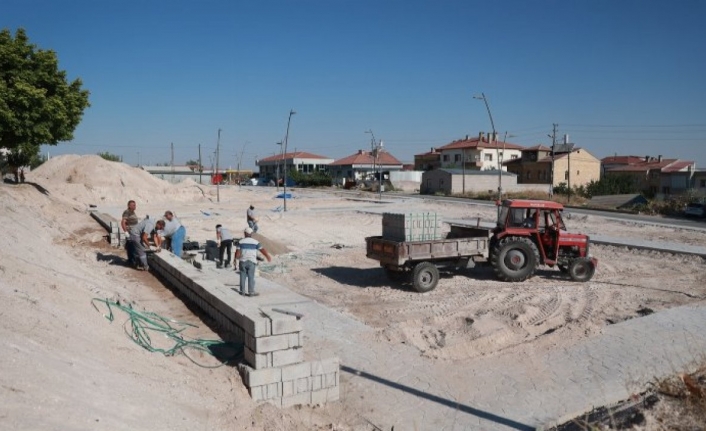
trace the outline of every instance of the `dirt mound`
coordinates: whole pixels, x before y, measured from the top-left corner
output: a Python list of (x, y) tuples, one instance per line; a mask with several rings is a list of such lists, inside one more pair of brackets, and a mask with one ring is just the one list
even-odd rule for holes
[(253, 238), (257, 239), (262, 245), (264, 249), (266, 249), (269, 254), (273, 255), (279, 255), (288, 253), (290, 251), (287, 246), (275, 240), (269, 239), (260, 234), (253, 234)]
[(28, 180), (38, 183), (55, 195), (86, 204), (116, 203), (134, 199), (143, 202), (174, 201), (190, 201), (204, 198), (204, 194), (197, 187), (178, 187), (155, 177), (144, 170), (132, 167), (124, 163), (108, 161), (97, 155), (64, 155), (55, 157), (44, 163), (28, 175)]

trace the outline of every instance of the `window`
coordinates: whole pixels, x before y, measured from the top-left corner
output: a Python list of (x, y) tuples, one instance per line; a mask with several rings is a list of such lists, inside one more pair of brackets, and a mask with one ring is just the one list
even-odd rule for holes
[(493, 160), (493, 156), (491, 153), (488, 153), (484, 154), (484, 161), (488, 161), (492, 162)]
[(578, 170), (577, 169), (577, 174), (575, 175), (579, 176), (580, 175), (580, 171)]
[(565, 171), (565, 180), (569, 180), (569, 171), (567, 171), (569, 170)]
[(519, 157), (516, 155), (511, 155), (510, 158), (512, 160), (516, 159)]
[(706, 186), (706, 179), (701, 179), (700, 182), (700, 186), (701, 188), (705, 188)]
[(448, 162), (449, 160), (449, 155), (443, 155), (443, 160), (444, 162)]
[(461, 155), (459, 154), (455, 154), (454, 157), (454, 162), (459, 162), (461, 159)]

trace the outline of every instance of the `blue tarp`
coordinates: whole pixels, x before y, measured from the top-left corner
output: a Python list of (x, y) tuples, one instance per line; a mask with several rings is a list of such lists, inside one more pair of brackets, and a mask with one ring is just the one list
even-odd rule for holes
[[(285, 193), (279, 193), (281, 194), (276, 195), (275, 199), (276, 198), (284, 199), (285, 197)], [(290, 199), (292, 198), (292, 194), (290, 193), (286, 193), (286, 199)]]

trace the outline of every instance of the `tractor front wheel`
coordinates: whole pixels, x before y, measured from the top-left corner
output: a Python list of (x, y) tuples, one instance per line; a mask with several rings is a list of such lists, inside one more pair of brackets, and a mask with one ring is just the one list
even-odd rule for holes
[(499, 241), (493, 251), (491, 258), (491, 263), (494, 268), (496, 274), (502, 281), (517, 282), (523, 281), (534, 275), (540, 261), (539, 251), (536, 246), (529, 238), (521, 237), (507, 237)]
[(593, 276), (595, 272), (595, 268), (592, 261), (587, 258), (575, 258), (570, 264), (568, 268), (568, 273), (572, 280), (579, 282), (586, 282), (590, 280)]
[(422, 262), (417, 264), (414, 268), (412, 276), (412, 282), (413, 286), (418, 292), (423, 293), (431, 291), (437, 286), (439, 279), (439, 272), (437, 267), (433, 263), (427, 262)]

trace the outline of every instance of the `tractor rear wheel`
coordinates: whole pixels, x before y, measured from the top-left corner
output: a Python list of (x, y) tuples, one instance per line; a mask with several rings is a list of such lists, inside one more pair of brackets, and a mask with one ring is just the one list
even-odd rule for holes
[(439, 272), (437, 267), (433, 263), (427, 262), (422, 262), (417, 264), (414, 268), (412, 276), (412, 282), (413, 286), (418, 292), (423, 293), (431, 291), (437, 286), (439, 279)]
[(572, 280), (579, 282), (586, 282), (590, 280), (593, 276), (595, 272), (595, 268), (593, 264), (590, 259), (586, 258), (575, 258), (570, 264), (568, 268), (568, 273)]
[(504, 281), (517, 282), (523, 281), (531, 277), (536, 272), (540, 259), (539, 252), (536, 246), (529, 238), (521, 237), (509, 237), (501, 239), (492, 252), (491, 263), (498, 278)]

